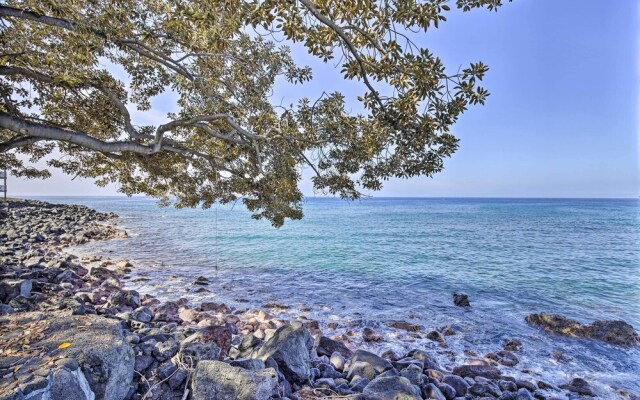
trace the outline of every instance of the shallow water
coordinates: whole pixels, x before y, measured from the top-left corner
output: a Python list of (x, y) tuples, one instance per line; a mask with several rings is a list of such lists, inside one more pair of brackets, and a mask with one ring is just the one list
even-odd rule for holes
[[(151, 278), (129, 286), (153, 292), (165, 298), (191, 297), (221, 301), (240, 307), (259, 306), (272, 301), (295, 306), (284, 313), (307, 315), (325, 322), (340, 321), (358, 331), (365, 325), (377, 327), (389, 340), (382, 348), (435, 347), (444, 365), (463, 362), (462, 349), (472, 349), (481, 353), (499, 350), (501, 339), (517, 337), (526, 344), (516, 370), (529, 369), (537, 377), (558, 385), (577, 375), (591, 381), (604, 398), (616, 398), (615, 389), (625, 389), (640, 395), (640, 352), (582, 340), (551, 336), (528, 326), (523, 319), (528, 313), (545, 311), (564, 314), (585, 323), (597, 319), (622, 319), (640, 329), (640, 201), (634, 200), (516, 199), (369, 199), (353, 203), (335, 199), (313, 198), (306, 201), (304, 220), (290, 221), (277, 231), (265, 221), (254, 221), (241, 205), (202, 210), (158, 209), (154, 200), (143, 198), (43, 198), (53, 202), (84, 204), (101, 211), (117, 212), (132, 238), (85, 245), (81, 252), (109, 251), (111, 257), (134, 259), (139, 265), (133, 276)], [(451, 324), (460, 333), (447, 339), (448, 350), (423, 339), (412, 343), (407, 335), (385, 328), (384, 321), (405, 320), (423, 325), (429, 330)], [(192, 280), (201, 274), (214, 281), (211, 294), (193, 294)], [(467, 311), (452, 305), (452, 292), (468, 293), (473, 307)], [(551, 354), (560, 349), (570, 361), (559, 362)]]

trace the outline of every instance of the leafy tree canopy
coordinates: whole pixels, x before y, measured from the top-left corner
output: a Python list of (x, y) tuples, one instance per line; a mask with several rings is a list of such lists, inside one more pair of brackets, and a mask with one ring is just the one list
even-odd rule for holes
[[(479, 61), (452, 73), (446, 71), (440, 59), (411, 40), (444, 22), (449, 0), (9, 0), (0, 2), (0, 146), (1, 162), (16, 176), (47, 177), (49, 172), (31, 166), (40, 159), (71, 175), (92, 178), (100, 185), (116, 182), (125, 194), (143, 193), (163, 199), (174, 198), (179, 207), (231, 202), (241, 199), (257, 218), (267, 218), (278, 227), (287, 218), (301, 218), (300, 167), (313, 168), (315, 189), (353, 200), (364, 190), (380, 190), (384, 181), (392, 177), (430, 176), (443, 169), (443, 160), (458, 148), (458, 140), (449, 130), (469, 104), (484, 103), (488, 92), (477, 84), (489, 68)], [(275, 81), (281, 79), (298, 86), (312, 79), (312, 69), (295, 63), (286, 44), (296, 41), (321, 60), (337, 64), (344, 79), (362, 82), (362, 114), (348, 111), (344, 95), (330, 88), (318, 98), (302, 98), (295, 104), (284, 106), (271, 99)], [(167, 123), (154, 126), (137, 124), (130, 111), (152, 112), (152, 98), (170, 90), (178, 99)], [(468, 11), (474, 8), (498, 9), (502, 0), (456, 0), (455, 6)]]

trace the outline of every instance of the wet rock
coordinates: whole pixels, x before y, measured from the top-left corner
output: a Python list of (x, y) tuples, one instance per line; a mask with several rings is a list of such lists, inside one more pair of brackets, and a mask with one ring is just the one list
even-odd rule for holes
[(407, 379), (403, 377), (393, 376), (395, 377), (380, 377), (373, 380), (364, 388), (363, 395), (365, 400), (388, 400), (392, 399), (413, 400), (422, 400), (421, 394), (420, 390)]
[(594, 393), (590, 386), (588, 382), (581, 378), (573, 378), (569, 383), (559, 386), (560, 388), (585, 396), (594, 396)]
[(627, 347), (638, 345), (640, 342), (640, 337), (635, 331), (632, 326), (623, 321), (596, 321), (588, 325), (583, 325), (576, 321), (560, 315), (554, 314), (541, 313), (537, 314), (531, 314), (526, 317), (526, 321), (530, 324), (541, 328), (549, 332), (567, 336), (580, 337), (607, 342), (616, 345)]
[(495, 361), (503, 365), (512, 367), (518, 364), (519, 362), (518, 358), (512, 353), (508, 351), (503, 350), (495, 353), (488, 353), (484, 357)]
[(440, 332), (434, 330), (434, 331), (429, 332), (426, 337), (431, 340), (441, 343), (445, 342), (445, 340), (443, 336)]
[(350, 358), (353, 352), (348, 348), (342, 342), (333, 340), (325, 336), (321, 336), (319, 342), (318, 346), (316, 350), (320, 356), (324, 355), (330, 357), (334, 352), (338, 352), (345, 358)]
[(374, 329), (369, 327), (365, 327), (362, 332), (362, 337), (365, 342), (377, 342), (382, 340), (382, 338)]
[(388, 326), (396, 329), (400, 329), (405, 330), (409, 332), (419, 332), (422, 328), (420, 325), (414, 324), (409, 323), (405, 321), (393, 321), (389, 323), (388, 322)]
[(521, 341), (517, 339), (507, 339), (504, 344), (503, 349), (507, 351), (516, 352), (520, 351), (523, 345)]
[(501, 377), (501, 372), (496, 368), (492, 366), (488, 365), (461, 365), (463, 366), (458, 366), (453, 369), (453, 374), (463, 377), (469, 377), (474, 378), (478, 376), (484, 377), (490, 379), (497, 379)]
[(276, 361), (280, 370), (290, 382), (294, 383), (301, 384), (309, 379), (310, 369), (309, 364), (311, 357), (310, 352), (313, 346), (313, 340), (308, 331), (301, 322), (295, 322), (277, 329), (272, 337), (261, 346), (256, 352), (255, 357), (264, 361), (271, 357)]
[(276, 370), (269, 368), (259, 371), (253, 371), (235, 367), (221, 361), (201, 361), (196, 368), (191, 386), (193, 400), (225, 400), (229, 399), (244, 400), (266, 400), (270, 398), (276, 389), (278, 381)]
[(414, 364), (409, 366), (406, 368), (400, 371), (400, 375), (408, 379), (413, 385), (421, 386), (423, 382), (423, 376), (421, 367)]
[(421, 360), (423, 363), (423, 368), (426, 369), (440, 370), (441, 369), (438, 363), (434, 357), (424, 351), (415, 349), (410, 351), (407, 355), (407, 357), (413, 358), (417, 360)]
[(206, 277), (202, 276), (200, 276), (192, 283), (195, 285), (209, 285), (210, 282), (209, 281)]
[(455, 293), (453, 296), (453, 301), (456, 306), (463, 307), (470, 307), (470, 302), (468, 296), (468, 295), (460, 293)]
[(476, 383), (471, 386), (467, 392), (475, 396), (482, 397), (488, 395), (494, 397), (499, 397), (502, 393), (501, 389), (496, 384), (491, 381), (487, 379), (476, 379)]

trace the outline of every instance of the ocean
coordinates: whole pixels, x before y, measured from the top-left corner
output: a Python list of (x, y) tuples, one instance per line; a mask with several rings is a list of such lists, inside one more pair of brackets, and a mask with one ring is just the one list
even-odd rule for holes
[[(371, 326), (386, 337), (382, 344), (363, 344), (375, 351), (427, 348), (437, 353), (443, 366), (462, 363), (465, 349), (481, 354), (501, 349), (501, 340), (517, 337), (525, 344), (515, 371), (558, 385), (578, 376), (587, 379), (604, 398), (618, 398), (618, 389), (640, 393), (640, 351), (579, 339), (550, 335), (527, 325), (523, 318), (530, 313), (545, 312), (558, 313), (585, 323), (600, 319), (622, 319), (640, 330), (640, 201), (636, 199), (542, 199), (368, 198), (354, 203), (332, 198), (308, 198), (304, 205), (305, 218), (275, 230), (267, 221), (255, 221), (240, 203), (205, 210), (158, 208), (154, 199), (135, 197), (40, 197), (49, 202), (83, 204), (98, 210), (118, 213), (131, 238), (90, 244), (74, 250), (80, 253), (103, 253), (115, 258), (128, 258), (136, 264), (129, 286), (165, 299), (189, 298), (194, 302), (205, 300), (223, 302), (238, 308), (259, 307), (269, 302), (293, 306), (280, 311), (285, 315), (302, 315), (319, 320), (324, 328), (328, 322), (339, 322), (338, 334)], [(447, 338), (447, 348), (426, 339), (416, 339), (385, 325), (394, 319), (420, 324), (428, 331), (444, 326), (452, 326), (458, 334)], [(191, 282), (200, 275), (211, 280), (210, 293), (195, 293)], [(468, 294), (473, 307), (467, 310), (453, 305), (452, 296), (455, 291)]]

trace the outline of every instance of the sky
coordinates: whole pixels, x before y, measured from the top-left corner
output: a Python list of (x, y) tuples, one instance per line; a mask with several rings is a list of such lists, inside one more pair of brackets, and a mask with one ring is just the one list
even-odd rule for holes
[[(451, 72), (472, 62), (482, 61), (491, 67), (482, 85), (492, 93), (485, 106), (471, 106), (453, 128), (453, 133), (461, 139), (459, 150), (445, 162), (445, 170), (432, 178), (422, 177), (405, 180), (390, 180), (376, 196), (447, 197), (638, 197), (640, 193), (639, 96), (640, 2), (633, 0), (513, 0), (496, 13), (483, 10), (449, 13), (447, 22), (423, 35), (418, 41), (439, 56)], [(297, 96), (318, 94), (327, 89), (343, 91), (349, 99), (363, 92), (359, 83), (343, 83), (337, 70), (316, 60), (299, 47), (293, 47), (294, 59), (314, 67), (314, 80), (303, 86), (277, 86), (275, 98), (284, 97), (286, 102)], [(9, 182), (9, 195), (118, 195), (117, 187), (98, 188), (89, 180), (75, 179), (55, 171), (48, 181), (26, 181), (13, 178)], [(161, 124), (175, 102), (170, 93), (154, 99), (152, 112), (133, 112), (134, 122)], [(306, 196), (315, 196), (309, 181), (310, 170), (303, 173), (302, 189)]]

